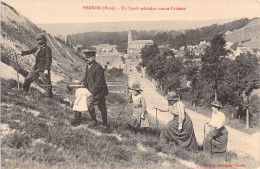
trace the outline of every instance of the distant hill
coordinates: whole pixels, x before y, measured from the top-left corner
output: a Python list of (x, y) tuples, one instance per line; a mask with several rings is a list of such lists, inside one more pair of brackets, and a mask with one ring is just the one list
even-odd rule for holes
[(229, 41), (234, 43), (238, 42), (240, 46), (247, 47), (255, 48), (256, 49), (260, 49), (260, 18), (256, 18), (251, 21), (246, 25), (239, 29), (237, 29), (233, 31), (226, 32), (226, 38), (225, 36), (226, 41)]
[(129, 26), (134, 30), (140, 31), (143, 30), (152, 30), (163, 31), (178, 30), (193, 29), (210, 25), (215, 24), (222, 24), (230, 21), (233, 19), (225, 19), (221, 20), (170, 20), (162, 21), (164, 20), (158, 21), (137, 21), (115, 22), (107, 22), (85, 23), (67, 23), (45, 24), (38, 24), (39, 27), (45, 30), (55, 36), (60, 35), (64, 36), (70, 34), (74, 34), (79, 33), (96, 31), (101, 32), (116, 32), (127, 31), (129, 30)]
[[(216, 34), (220, 33), (224, 33), (228, 31), (233, 31), (241, 28), (248, 24), (252, 20), (245, 18), (241, 19), (222, 24), (215, 24), (208, 26), (198, 28), (194, 29), (190, 29), (179, 31), (154, 31), (156, 30), (150, 31), (142, 31), (132, 30), (132, 36), (134, 40), (143, 39), (143, 40), (152, 39), (157, 45), (168, 46), (172, 48), (178, 49), (183, 46), (190, 45), (196, 45), (203, 41), (210, 41)], [(128, 31), (116, 32), (101, 32), (95, 31), (97, 32), (89, 32), (74, 34), (71, 35), (72, 43), (73, 45), (82, 44), (85, 48), (89, 48), (90, 46), (105, 43), (114, 45), (118, 45), (118, 50), (121, 52), (126, 52)]]

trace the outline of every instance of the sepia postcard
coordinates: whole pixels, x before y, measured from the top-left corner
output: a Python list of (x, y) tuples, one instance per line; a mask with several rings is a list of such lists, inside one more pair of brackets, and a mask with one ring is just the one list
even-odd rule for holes
[(178, 169), (231, 168), (260, 169), (260, 36), (260, 0), (41, 0), (1, 0), (1, 169), (47, 169), (120, 168), (174, 168)]

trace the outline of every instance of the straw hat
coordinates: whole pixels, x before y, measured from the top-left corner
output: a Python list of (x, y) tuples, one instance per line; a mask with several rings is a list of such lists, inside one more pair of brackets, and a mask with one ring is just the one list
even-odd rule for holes
[(130, 87), (129, 88), (130, 90), (143, 91), (141, 88), (141, 87), (140, 83), (137, 82), (135, 83)]
[(170, 92), (167, 94), (167, 98), (168, 102), (170, 100), (179, 100), (179, 99), (178, 95), (174, 92)]
[(219, 101), (213, 101), (211, 104), (211, 106), (217, 107), (218, 108), (222, 108), (222, 103)]

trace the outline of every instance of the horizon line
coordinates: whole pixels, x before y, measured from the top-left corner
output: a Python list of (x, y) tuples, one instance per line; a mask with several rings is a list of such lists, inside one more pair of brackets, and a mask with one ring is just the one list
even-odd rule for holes
[(226, 20), (230, 20), (235, 21), (233, 20), (248, 19), (255, 19), (260, 18), (260, 17), (254, 17), (250, 18), (246, 17), (241, 17), (243, 18), (232, 18), (216, 19), (178, 19), (168, 20), (170, 19), (164, 20), (141, 20), (133, 21), (135, 20), (123, 21), (105, 21), (89, 22), (64, 22), (48, 23), (34, 23), (37, 25), (50, 24), (48, 25), (53, 24), (81, 24), (98, 23), (118, 23), (135, 22), (149, 22), (166, 21), (209, 21)]

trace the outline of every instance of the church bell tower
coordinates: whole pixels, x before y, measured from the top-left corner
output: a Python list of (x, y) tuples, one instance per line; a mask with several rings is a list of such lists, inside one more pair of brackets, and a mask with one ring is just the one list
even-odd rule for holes
[(129, 26), (128, 39), (128, 44), (132, 42), (132, 38), (130, 26)]
[(130, 54), (131, 52), (131, 48), (132, 38), (130, 26), (129, 25), (128, 39), (128, 44), (127, 53)]

